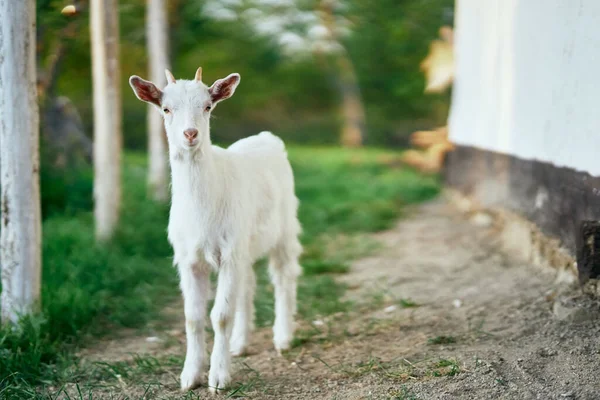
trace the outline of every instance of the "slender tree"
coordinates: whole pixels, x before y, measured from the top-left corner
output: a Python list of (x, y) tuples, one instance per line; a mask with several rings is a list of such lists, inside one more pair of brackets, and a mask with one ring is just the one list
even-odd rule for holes
[(0, 85), (0, 157), (1, 211), (0, 256), (2, 288), (1, 305), (3, 321), (17, 322), (20, 316), (33, 312), (40, 298), (41, 264), (41, 235), (39, 177), (39, 114), (36, 89), (36, 11), (35, 0), (22, 0), (18, 1), (0, 0)]
[[(150, 79), (161, 87), (166, 84), (164, 72), (169, 66), (168, 58), (167, 15), (165, 0), (147, 0), (146, 35), (149, 60)], [(148, 105), (148, 147), (149, 159), (148, 182), (151, 195), (158, 201), (165, 201), (168, 197), (168, 165), (167, 152), (164, 128), (162, 117), (153, 105)]]
[(122, 140), (119, 51), (119, 30), (117, 0), (91, 0), (90, 5), (93, 89), (94, 121), (94, 188), (96, 236), (99, 240), (105, 240), (111, 236), (118, 222), (120, 202), (121, 198), (120, 167)]
[(358, 81), (353, 63), (346, 50), (341, 44), (341, 35), (343, 30), (339, 29), (337, 25), (339, 23), (335, 13), (336, 9), (340, 7), (340, 3), (336, 0), (321, 0), (319, 6), (319, 10), (318, 14), (326, 33), (326, 38), (336, 44), (335, 51), (331, 52), (335, 64), (338, 90), (342, 101), (341, 108), (343, 119), (343, 124), (341, 136), (341, 144), (347, 147), (358, 147), (362, 145), (366, 138), (366, 133), (365, 112), (360, 92)]

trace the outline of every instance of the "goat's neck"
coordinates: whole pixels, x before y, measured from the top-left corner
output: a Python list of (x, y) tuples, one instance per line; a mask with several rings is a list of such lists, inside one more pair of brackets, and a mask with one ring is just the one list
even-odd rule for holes
[(210, 141), (207, 143), (202, 144), (200, 148), (192, 152), (185, 151), (172, 154), (170, 158), (172, 177), (172, 190), (173, 202), (183, 201), (185, 202), (190, 201), (202, 206), (207, 206), (218, 198), (220, 190), (217, 155), (213, 151)]

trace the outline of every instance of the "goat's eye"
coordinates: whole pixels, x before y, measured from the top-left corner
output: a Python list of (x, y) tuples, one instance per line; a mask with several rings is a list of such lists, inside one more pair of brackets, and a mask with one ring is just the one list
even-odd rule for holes
[(205, 107), (205, 111), (207, 112), (211, 110), (211, 106), (210, 105)]
[(169, 114), (170, 112), (171, 111), (167, 108), (164, 108), (163, 111), (165, 114)]

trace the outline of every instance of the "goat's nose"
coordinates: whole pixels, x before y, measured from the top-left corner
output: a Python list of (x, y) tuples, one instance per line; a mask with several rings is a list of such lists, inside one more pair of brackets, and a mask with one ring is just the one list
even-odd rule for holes
[(193, 128), (189, 128), (189, 129), (184, 130), (184, 136), (190, 141), (191, 141), (196, 138), (198, 134), (198, 130)]

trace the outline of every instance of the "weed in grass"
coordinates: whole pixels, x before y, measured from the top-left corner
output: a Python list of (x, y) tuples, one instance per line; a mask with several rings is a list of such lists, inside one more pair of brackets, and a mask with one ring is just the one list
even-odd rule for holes
[(399, 305), (403, 308), (414, 308), (419, 307), (419, 304), (418, 304), (410, 299), (400, 299), (399, 301)]
[(452, 376), (457, 375), (460, 371), (460, 367), (456, 360), (441, 359), (436, 363), (435, 368), (432, 372), (433, 376)]
[(296, 331), (291, 343), (291, 348), (293, 349), (308, 343), (318, 342), (317, 336), (318, 337), (322, 336), (322, 331), (315, 327), (310, 328), (312, 329), (302, 329)]
[(248, 365), (247, 363), (243, 362), (241, 366), (245, 367), (238, 372), (244, 375), (244, 382), (239, 382), (233, 385), (235, 388), (228, 392), (226, 398), (243, 398), (248, 397), (248, 393), (254, 391), (258, 390), (259, 385), (263, 388), (262, 392), (265, 393), (267, 389), (264, 381), (261, 377), (260, 373), (256, 370)]
[(484, 330), (483, 327), (485, 323), (485, 319), (481, 319), (478, 323), (473, 323), (470, 319), (468, 322), (468, 329), (472, 336), (476, 339), (478, 339), (482, 337), (492, 337), (495, 335), (491, 333)]
[(390, 394), (391, 396), (391, 400), (418, 400), (418, 397), (413, 393), (405, 386), (403, 385), (399, 390), (391, 392)]
[(457, 342), (456, 338), (452, 336), (446, 336), (440, 335), (442, 336), (438, 336), (431, 338), (428, 339), (428, 344), (433, 345), (448, 344), (452, 344)]
[(383, 306), (386, 302), (386, 294), (382, 291), (374, 291), (371, 295), (371, 300), (372, 306), (378, 308)]

